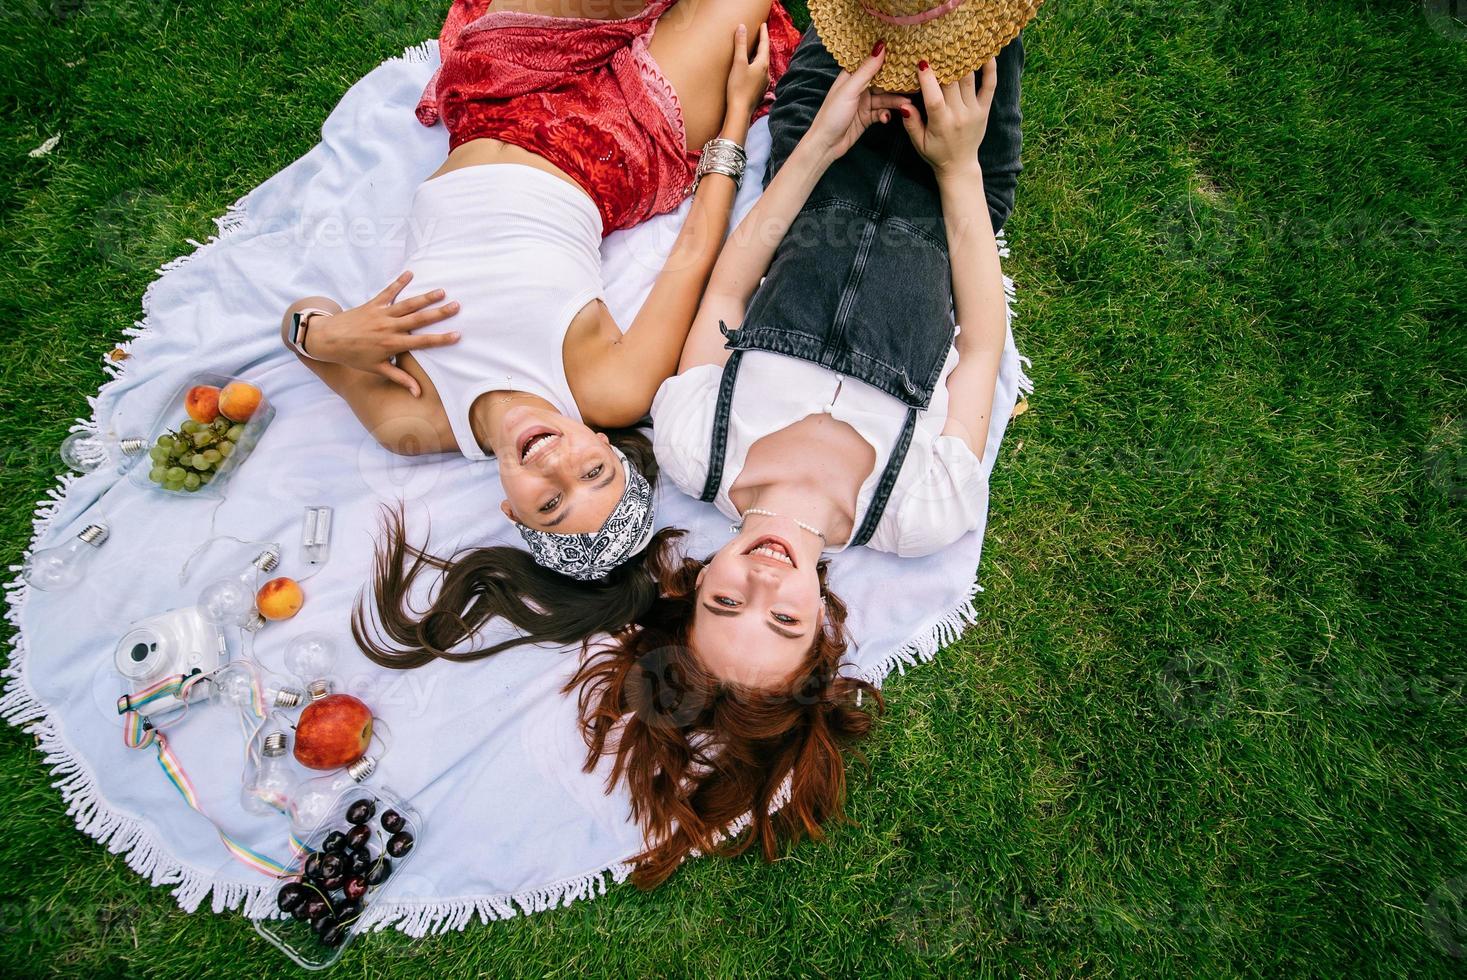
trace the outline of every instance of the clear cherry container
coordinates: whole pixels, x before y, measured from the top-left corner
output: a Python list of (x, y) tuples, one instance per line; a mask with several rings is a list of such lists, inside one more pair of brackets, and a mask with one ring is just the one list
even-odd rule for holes
[[(380, 893), (388, 893), (411, 859), (421, 836), (423, 821), (421, 815), (389, 788), (355, 783), (342, 791), (318, 826), (301, 841), (305, 846), (295, 860), (292, 877), (282, 878), (276, 887), (277, 909), (274, 917), (255, 921), (255, 930), (303, 969), (320, 971), (334, 965), (363, 929), (361, 925)], [(353, 900), (344, 880), (340, 886), (327, 887), (335, 878), (323, 877), (321, 872), (335, 870), (325, 859), (328, 854), (336, 856), (353, 871), (347, 878), (361, 876), (367, 882), (364, 894)], [(364, 845), (368, 863), (363, 869), (358, 859), (327, 848), (341, 844), (333, 835), (350, 836), (357, 827), (369, 828)], [(338, 933), (328, 936), (308, 915), (311, 901), (324, 902)], [(389, 841), (408, 834), (413, 844), (405, 853), (392, 857)], [(306, 916), (301, 905), (278, 899), (286, 888), (296, 897), (304, 888)], [(364, 802), (371, 813), (363, 822), (354, 823)], [(280, 904), (292, 904), (291, 911), (278, 910)]]

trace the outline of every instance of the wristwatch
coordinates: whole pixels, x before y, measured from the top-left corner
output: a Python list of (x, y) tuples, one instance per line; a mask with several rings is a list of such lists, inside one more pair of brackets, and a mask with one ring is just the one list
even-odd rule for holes
[(296, 353), (304, 357), (315, 360), (320, 360), (308, 352), (305, 347), (309, 325), (313, 318), (317, 316), (332, 316), (331, 312), (317, 308), (308, 308), (294, 313), (286, 340), (287, 346)]

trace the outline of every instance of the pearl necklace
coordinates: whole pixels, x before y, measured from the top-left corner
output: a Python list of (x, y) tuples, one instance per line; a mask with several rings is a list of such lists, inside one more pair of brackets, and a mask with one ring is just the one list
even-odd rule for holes
[[(828, 539), (824, 532), (809, 524), (794, 518), (786, 518), (793, 522), (798, 528), (820, 538), (823, 544), (828, 544)], [(779, 518), (784, 516), (764, 509), (751, 507), (743, 511), (743, 516), (753, 515)], [(744, 524), (741, 520), (738, 524), (731, 525), (730, 529), (731, 533), (737, 533), (742, 530)]]

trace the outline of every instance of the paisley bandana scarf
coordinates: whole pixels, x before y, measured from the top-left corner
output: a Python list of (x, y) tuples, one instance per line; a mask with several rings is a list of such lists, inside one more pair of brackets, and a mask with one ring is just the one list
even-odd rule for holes
[(643, 550), (651, 539), (654, 531), (653, 495), (648, 481), (626, 458), (620, 450), (615, 450), (626, 475), (626, 486), (622, 496), (602, 527), (594, 533), (553, 533), (530, 528), (516, 522), (515, 526), (524, 539), (535, 561), (542, 566), (581, 581), (592, 581), (604, 578), (623, 563)]

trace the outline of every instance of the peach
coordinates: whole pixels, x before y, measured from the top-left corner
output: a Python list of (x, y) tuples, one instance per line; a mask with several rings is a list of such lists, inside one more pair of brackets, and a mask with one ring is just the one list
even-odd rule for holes
[(333, 770), (349, 765), (364, 755), (369, 747), (373, 726), (373, 712), (361, 701), (349, 694), (328, 694), (310, 703), (302, 710), (296, 726), (293, 753), (299, 764), (317, 770)]
[(217, 418), (220, 412), (220, 388), (207, 385), (198, 385), (189, 389), (185, 397), (185, 406), (187, 413), (194, 421), (204, 424), (212, 424)]
[(259, 590), (256, 597), (256, 605), (261, 615), (269, 620), (277, 621), (289, 619), (298, 613), (304, 603), (304, 595), (300, 585), (294, 580), (288, 577), (277, 577), (266, 582)]
[(258, 409), (263, 397), (260, 388), (246, 382), (232, 382), (225, 386), (219, 396), (219, 411), (233, 422), (247, 422)]

